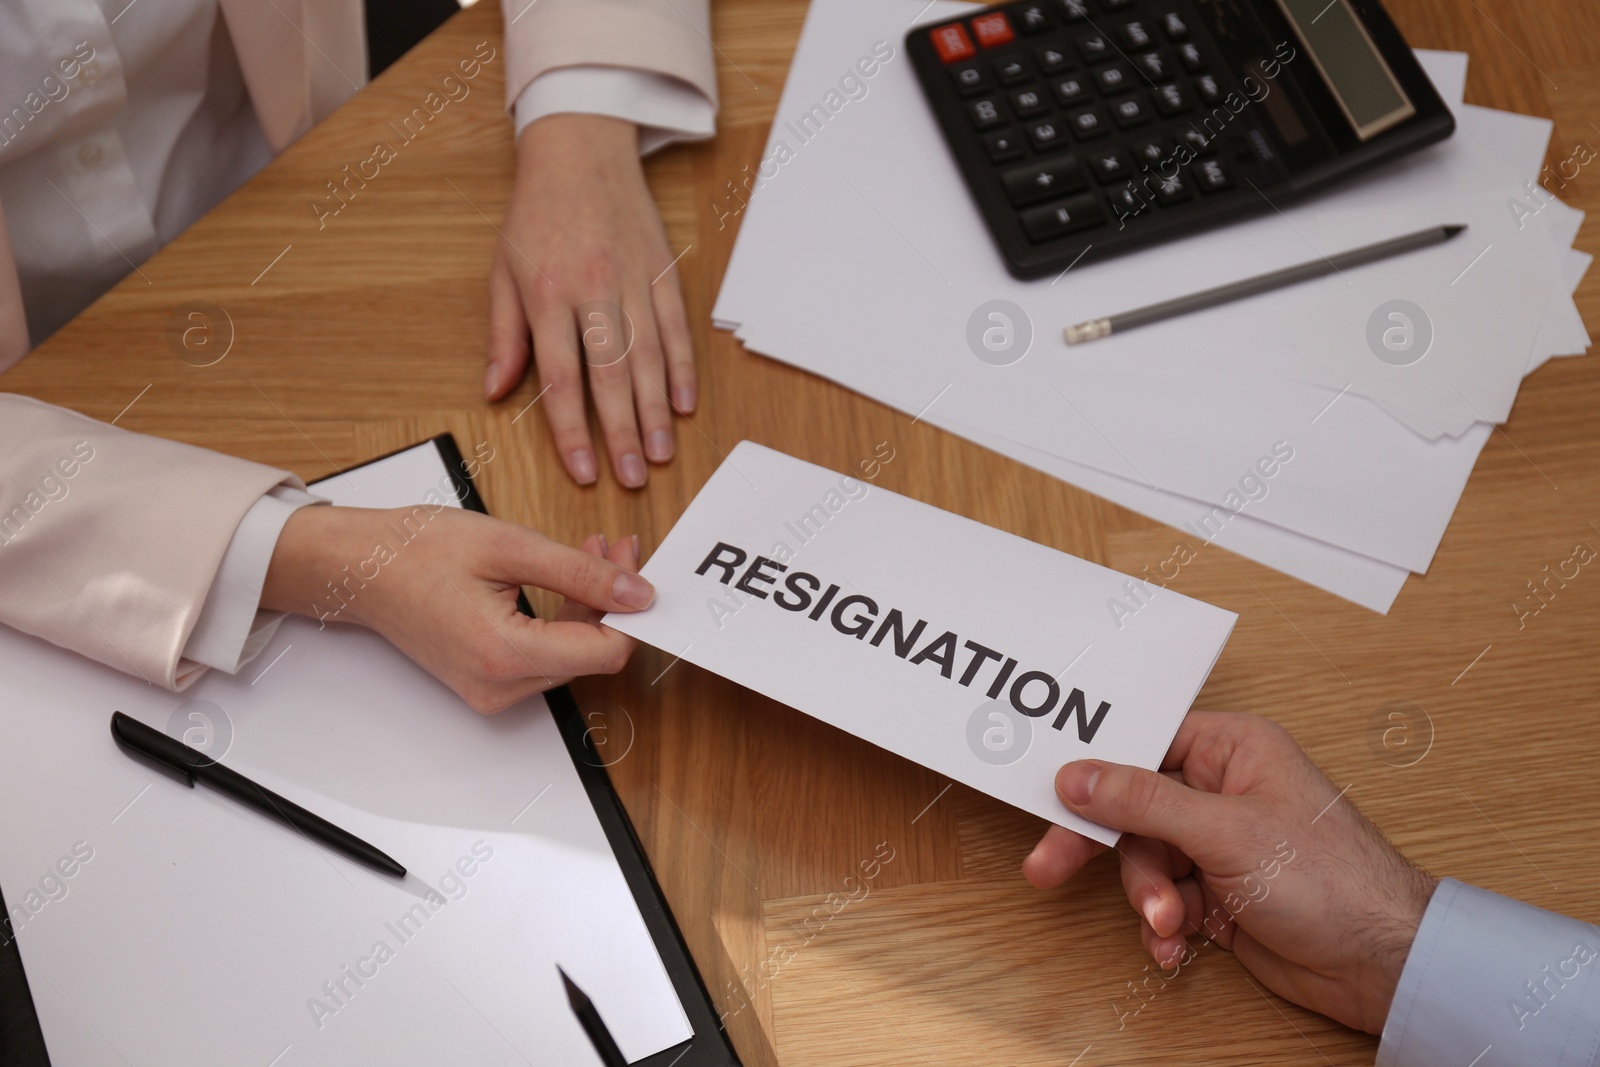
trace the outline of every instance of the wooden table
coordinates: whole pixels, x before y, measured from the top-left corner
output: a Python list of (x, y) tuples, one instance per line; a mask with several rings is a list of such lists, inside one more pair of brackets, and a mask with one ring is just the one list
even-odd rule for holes
[[(480, 42), (499, 42), (499, 15), (488, 2), (463, 13), (3, 379), (0, 384), (101, 418), (318, 476), (444, 430), (496, 449), (480, 480), (491, 509), (573, 543), (591, 531), (639, 532), (648, 553), (733, 444), (746, 437), (840, 470), (887, 442), (896, 452), (877, 484), (1130, 573), (1169, 555), (1176, 532), (784, 365), (746, 353), (708, 317), (738, 227), (716, 224), (725, 183), (757, 162), (806, 8), (799, 0), (727, 0), (715, 13), (723, 107), (715, 143), (665, 151), (647, 167), (682, 269), (703, 384), (700, 411), (679, 432), (680, 456), (642, 492), (573, 486), (552, 451), (531, 384), (491, 409), (481, 399), (487, 272), (513, 169), (498, 60), (320, 230), (311, 204)], [(1041, 822), (703, 672), (671, 661), (645, 648), (619, 678), (578, 683), (578, 699), (635, 740), (612, 774), (739, 1050), (749, 1065), (1062, 1064), (1348, 1064), (1370, 1062), (1375, 1042), (1265, 993), (1231, 957), (1210, 948), (1119, 1031), (1147, 962), (1111, 864), (1100, 860), (1063, 891), (1038, 893), (1021, 880), (1017, 867), (1042, 829)], [(1573, 915), (1600, 916), (1600, 872), (1591, 847), (1600, 817), (1600, 573), (1592, 563), (1521, 626), (1512, 603), (1581, 542), (1600, 544), (1600, 361), (1556, 360), (1526, 382), (1511, 421), (1488, 443), (1428, 576), (1412, 579), (1385, 618), (1212, 546), (1181, 572), (1179, 590), (1241, 613), (1237, 627), (1198, 704), (1261, 713), (1285, 723), (1399, 845), (1430, 868)], [(1551, 166), (1600, 137), (1600, 9), (1590, 0), (1390, 0), (1413, 44), (1471, 52), (1468, 101), (1554, 118)], [(226, 359), (194, 367), (174, 356), (172, 324), (200, 299), (224, 308), (235, 335)], [(1414, 766), (1398, 766), (1370, 728), (1374, 716), (1395, 703), (1412, 707)], [(864, 898), (804, 925), (880, 847), (893, 851)], [(1600, 209), (1600, 163), (1568, 182), (1562, 196), (1580, 208)], [(1578, 299), (1592, 328), (1600, 323), (1600, 272), (1591, 272)], [(1598, 248), (1592, 223), (1577, 243)]]

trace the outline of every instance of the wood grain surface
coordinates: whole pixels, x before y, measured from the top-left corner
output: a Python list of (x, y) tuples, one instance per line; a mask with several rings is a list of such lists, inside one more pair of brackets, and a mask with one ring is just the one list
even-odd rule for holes
[[(499, 16), (490, 2), (465, 11), (5, 377), (0, 385), (153, 433), (319, 476), (444, 430), (496, 450), (479, 481), (491, 510), (573, 543), (595, 529), (656, 545), (728, 449), (745, 437), (840, 470), (887, 442), (895, 452), (876, 484), (1132, 574), (1169, 556), (1178, 533), (806, 374), (748, 353), (708, 320), (738, 223), (717, 224), (727, 182), (757, 161), (806, 9), (799, 0), (726, 0), (714, 12), (722, 106), (716, 141), (662, 152), (647, 167), (684, 280), (702, 384), (700, 410), (678, 426), (679, 456), (641, 492), (573, 486), (554, 455), (531, 382), (495, 407), (481, 401), (488, 268), (512, 173), (510, 129), (502, 108), (503, 53), (321, 229), (312, 208), (344, 166), (365, 158), (481, 40), (499, 46)], [(623, 756), (610, 770), (741, 1054), (750, 1065), (1351, 1064), (1370, 1062), (1376, 1043), (1267, 993), (1229, 956), (1209, 947), (1133, 1016), (1130, 989), (1150, 973), (1112, 865), (1100, 860), (1062, 891), (1038, 893), (1020, 879), (1019, 863), (1043, 828), (1040, 821), (648, 648), (619, 677), (577, 683), (579, 702), (603, 713)], [(1581, 543), (1600, 547), (1600, 362), (1557, 359), (1526, 381), (1510, 422), (1491, 437), (1428, 576), (1412, 578), (1386, 618), (1211, 546), (1181, 572), (1176, 588), (1241, 615), (1198, 706), (1256, 712), (1283, 722), (1401, 847), (1430, 869), (1575, 915), (1600, 918), (1594, 827), (1600, 824), (1600, 564), (1585, 568), (1520, 625), (1513, 603)], [(1413, 45), (1471, 52), (1467, 100), (1555, 119), (1549, 164), (1600, 140), (1600, 8), (1590, 0), (1389, 0)], [(218, 364), (192, 367), (174, 340), (199, 300), (212, 302), (219, 344), (231, 324), (232, 346)], [(1578, 208), (1600, 209), (1600, 164), (1590, 164), (1561, 193)], [(1578, 297), (1590, 329), (1600, 328), (1600, 273), (1591, 272)], [(1408, 716), (1407, 750), (1371, 725), (1397, 706)], [(1592, 221), (1577, 245), (1600, 251)]]

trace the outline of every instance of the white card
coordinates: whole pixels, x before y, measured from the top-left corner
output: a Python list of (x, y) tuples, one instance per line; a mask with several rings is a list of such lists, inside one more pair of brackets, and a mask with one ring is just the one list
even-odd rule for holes
[(1065, 762), (1090, 757), (1155, 769), (1231, 631), (1236, 615), (1091, 563), (747, 441), (740, 443), (707, 483), (642, 571), (657, 588), (656, 602), (643, 613), (607, 616), (610, 626), (1006, 802), (1109, 845), (1120, 835), (1069, 813), (1053, 792), (1054, 774)]

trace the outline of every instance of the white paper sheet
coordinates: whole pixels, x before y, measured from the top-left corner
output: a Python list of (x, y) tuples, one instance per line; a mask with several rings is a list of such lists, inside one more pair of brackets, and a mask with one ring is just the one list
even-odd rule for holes
[[(1213, 516), (1214, 506), (1074, 463), (970, 426), (946, 424), (933, 415), (927, 421), (1106, 499), (1174, 527), (1173, 548), (1181, 543), (1198, 552), (1210, 543), (1263, 564), (1381, 614), (1387, 614), (1409, 575), (1408, 570), (1352, 553), (1252, 518), (1244, 509), (1223, 523), (1201, 528), (1201, 520)], [(1167, 560), (1181, 553), (1169, 552), (1142, 563), (1159, 574)], [(1142, 573), (1143, 566), (1126, 568)]]
[[(1437, 437), (1417, 416), (1433, 412), (1460, 419), (1459, 433), (1475, 421), (1502, 423), (1508, 418), (1552, 294), (1565, 297), (1544, 227), (1519, 227), (1504, 206), (1504, 195), (1492, 193), (1469, 196), (1442, 195), (1416, 208), (1407, 226), (1416, 230), (1454, 223), (1469, 229), (1444, 243), (1298, 287), (1298, 302), (1279, 324), (1280, 336), (1298, 352), (1297, 372), (1303, 380), (1369, 397), (1424, 436)], [(1337, 234), (1338, 250), (1360, 247), (1391, 235), (1392, 222), (1364, 212), (1322, 212), (1316, 223), (1323, 234)]]
[[(558, 960), (593, 999), (625, 1053), (633, 1060), (691, 1037), (686, 1018), (542, 697), (490, 718), (477, 714), (370, 631), (288, 619), (270, 647), (236, 678), (213, 672), (183, 694), (170, 694), (27, 636), (0, 628), (0, 732), (0, 875), (52, 1061), (79, 1067), (133, 1063), (303, 1065), (490, 1063), (583, 1064), (599, 1062), (567, 1004), (554, 968)], [(161, 728), (176, 714), (199, 744), (228, 745), (224, 762), (377, 845), (409, 868), (404, 882), (374, 873), (202, 786), (190, 790), (122, 754), (108, 732), (114, 708)], [(451, 492), (432, 444), (318, 485), (317, 491), (343, 503), (392, 507)], [(45, 873), (80, 841), (90, 852), (58, 897), (16, 922)]]
[(1053, 792), (1054, 773), (1064, 762), (1091, 757), (1155, 768), (1237, 620), (1234, 614), (1068, 555), (746, 441), (732, 450), (642, 570), (658, 590), (652, 608), (636, 614), (607, 616), (608, 625), (1032, 813), (1109, 844), (1119, 835), (1067, 812)]
[[(1294, 352), (1272, 335), (1282, 297), (1266, 297), (1141, 330), (1066, 354), (1054, 340), (1063, 324), (1121, 309), (1133, 292), (1141, 303), (1190, 291), (1197, 285), (1303, 261), (1321, 250), (1305, 236), (1317, 208), (1300, 206), (1064, 277), (1018, 284), (1001, 269), (903, 59), (898, 53), (818, 134), (800, 143), (789, 120), (826, 96), (838, 73), (880, 41), (898, 43), (905, 28), (905, 5), (818, 1), (811, 11), (765, 158), (782, 142), (789, 155), (762, 170), (762, 187), (742, 214), (740, 239), (713, 318), (735, 324), (749, 347), (798, 364), (913, 413), (935, 400), (938, 417), (1183, 496), (1214, 502), (1277, 440), (1292, 441), (1301, 459), (1294, 473), (1251, 516), (1395, 566), (1425, 571), (1489, 428), (1475, 425), (1457, 438), (1424, 441), (1365, 398), (1347, 395), (1325, 411), (1338, 392), (1294, 381)], [(1405, 197), (1471, 182), (1487, 123), (1463, 122), (1458, 136), (1319, 198), (1316, 207), (1362, 207), (1404, 223)], [(966, 319), (980, 302), (999, 296), (1019, 304), (1034, 327), (1030, 355), (1006, 368), (984, 365), (965, 346)], [(939, 19), (962, 9), (939, 4), (924, 16)]]

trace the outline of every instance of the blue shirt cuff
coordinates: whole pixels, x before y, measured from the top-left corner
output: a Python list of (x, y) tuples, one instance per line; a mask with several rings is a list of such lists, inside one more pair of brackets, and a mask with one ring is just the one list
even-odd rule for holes
[(1542, 1067), (1593, 1067), (1600, 1053), (1600, 929), (1452, 879), (1444, 879), (1431, 900), (1408, 957), (1386, 1021), (1375, 1067), (1433, 1067), (1437, 1065), (1496, 1067), (1507, 1064), (1538, 1064)]

